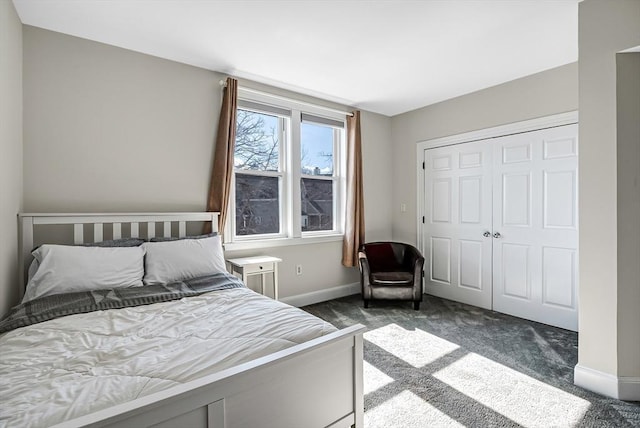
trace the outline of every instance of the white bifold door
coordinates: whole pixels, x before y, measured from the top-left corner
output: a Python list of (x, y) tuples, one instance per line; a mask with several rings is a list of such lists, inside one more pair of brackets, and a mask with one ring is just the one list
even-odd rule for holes
[(577, 330), (577, 241), (578, 237), (577, 186), (577, 124), (552, 128), (425, 150), (425, 199), (422, 249), (425, 256), (425, 288), (427, 293), (567, 329)]
[(488, 309), (492, 308), (492, 171), (492, 154), (491, 145), (483, 141), (425, 150), (425, 235), (423, 239), (423, 254), (425, 258), (425, 286), (428, 293)]

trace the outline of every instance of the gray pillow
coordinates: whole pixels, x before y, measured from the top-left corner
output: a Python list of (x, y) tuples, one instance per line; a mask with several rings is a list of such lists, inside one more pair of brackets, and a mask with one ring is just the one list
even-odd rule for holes
[(142, 245), (146, 240), (139, 238), (121, 238), (123, 239), (108, 240), (100, 242), (90, 243), (86, 243), (82, 246), (95, 247), (136, 247)]
[(219, 234), (217, 232), (213, 232), (208, 234), (189, 236), (181, 237), (155, 237), (150, 239), (150, 242), (163, 242), (180, 240), (189, 239), (202, 239), (216, 236)]

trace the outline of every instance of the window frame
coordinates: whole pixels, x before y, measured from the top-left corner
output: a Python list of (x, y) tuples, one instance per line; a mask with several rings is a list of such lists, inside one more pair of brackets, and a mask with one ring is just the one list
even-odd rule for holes
[[(313, 236), (332, 235), (338, 233), (343, 234), (343, 210), (339, 208), (345, 206), (342, 197), (344, 190), (340, 180), (343, 175), (340, 167), (343, 162), (343, 154), (340, 149), (344, 147), (344, 128), (340, 129), (323, 123), (314, 122), (311, 120), (302, 120), (301, 124), (305, 122), (332, 128), (333, 140), (333, 174), (330, 176), (319, 176), (300, 173), (299, 180), (306, 179), (332, 181), (333, 201), (333, 226), (331, 230), (304, 231), (300, 227), (301, 237)], [(302, 203), (302, 192), (300, 191), (299, 195), (300, 203)], [(302, 140), (299, 145), (302, 147)], [(301, 216), (301, 208), (299, 211)]]
[[(266, 94), (244, 93), (239, 87), (238, 109), (277, 116), (282, 124), (281, 128), (279, 150), (279, 171), (234, 170), (232, 177), (229, 213), (224, 229), (225, 247), (229, 250), (236, 250), (324, 242), (342, 240), (344, 233), (344, 213), (346, 186), (346, 117), (337, 113), (329, 112), (321, 107), (315, 108), (307, 103), (298, 103), (294, 100), (284, 100), (281, 96), (275, 101)], [(280, 234), (236, 235), (236, 177), (237, 173), (260, 176), (280, 176)], [(333, 132), (334, 165), (332, 177), (302, 174), (301, 157), (301, 127), (304, 115), (306, 122), (315, 123), (308, 117), (315, 117), (321, 120), (315, 124), (332, 127)], [(311, 231), (302, 232), (302, 205), (301, 182), (302, 178), (329, 180), (333, 181), (333, 230)], [(291, 112), (288, 118), (273, 112), (278, 110)], [(331, 122), (341, 123), (342, 127), (327, 125)]]
[[(232, 235), (227, 235), (227, 228), (225, 224), (225, 242), (227, 236), (232, 236), (231, 242), (237, 242), (258, 240), (265, 239), (281, 239), (286, 237), (286, 224), (288, 223), (286, 206), (286, 201), (289, 196), (287, 181), (288, 177), (286, 173), (287, 158), (287, 151), (285, 146), (287, 143), (288, 128), (290, 127), (290, 118), (269, 111), (259, 110), (254, 106), (248, 107), (238, 105), (237, 110), (242, 110), (260, 114), (273, 116), (277, 118), (278, 127), (277, 131), (279, 140), (278, 149), (278, 171), (260, 170), (241, 170), (234, 168), (232, 176), (231, 191), (229, 208), (230, 214), (227, 218), (227, 224), (231, 223), (230, 231)], [(236, 235), (237, 225), (235, 212), (236, 204), (236, 174), (256, 176), (259, 177), (273, 177), (279, 179), (278, 193), (279, 197), (279, 233), (243, 235)]]

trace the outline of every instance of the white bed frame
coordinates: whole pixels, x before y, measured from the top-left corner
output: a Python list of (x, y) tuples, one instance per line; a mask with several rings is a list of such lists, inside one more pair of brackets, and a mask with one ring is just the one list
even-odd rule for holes
[[(243, 428), (330, 427), (363, 427), (363, 325), (356, 325), (316, 339), (172, 388), (56, 425), (57, 428), (89, 426), (94, 427), (115, 427)], [(20, 284), (24, 292), (25, 276), (32, 259), (31, 253), (34, 243), (34, 228), (38, 225), (68, 225), (73, 231), (73, 242), (77, 244), (102, 241), (106, 224), (110, 224), (112, 239), (140, 236), (140, 223), (146, 223), (147, 233), (140, 237), (149, 238), (156, 236), (156, 225), (162, 224), (162, 236), (185, 236), (188, 222), (211, 222), (213, 231), (217, 231), (218, 213), (194, 213), (50, 214), (19, 214), (20, 250)], [(92, 239), (85, 239), (85, 225), (93, 230)], [(127, 225), (128, 233), (124, 237), (122, 225)]]

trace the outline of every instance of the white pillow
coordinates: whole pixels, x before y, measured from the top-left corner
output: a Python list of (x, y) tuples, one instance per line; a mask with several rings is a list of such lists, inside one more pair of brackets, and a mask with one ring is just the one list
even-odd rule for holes
[(55, 245), (45, 244), (32, 252), (38, 267), (28, 283), (23, 302), (44, 296), (69, 292), (94, 290), (99, 289), (142, 286), (142, 278), (144, 274), (144, 249), (140, 247), (117, 247), (113, 248)]
[(160, 242), (146, 242), (142, 246), (146, 251), (144, 284), (151, 284), (167, 283), (216, 273), (227, 272), (221, 243), (220, 236), (213, 236), (208, 238), (196, 239), (188, 239)]

